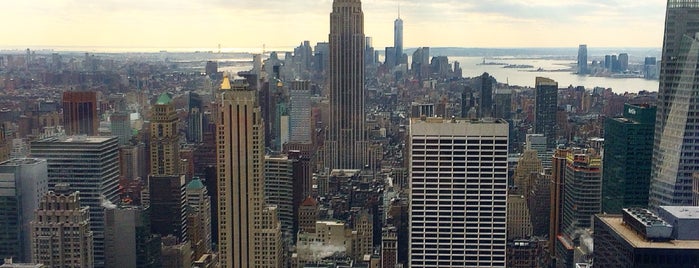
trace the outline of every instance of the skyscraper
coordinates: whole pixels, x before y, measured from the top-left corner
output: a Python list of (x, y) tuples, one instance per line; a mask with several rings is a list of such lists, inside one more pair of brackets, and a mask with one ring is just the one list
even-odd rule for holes
[(413, 118), (410, 127), (410, 214), (410, 267), (505, 267), (507, 187), (508, 124), (502, 120), (489, 121), (449, 120), (428, 117), (425, 121)]
[(105, 250), (106, 268), (120, 268), (127, 267), (148, 268), (161, 267), (161, 237), (151, 233), (150, 228), (149, 209), (135, 206), (114, 206), (105, 208)]
[(360, 0), (333, 0), (333, 11), (330, 15), (330, 66), (329, 70), (330, 102), (330, 114), (329, 131), (326, 144), (328, 146), (327, 153), (326, 167), (333, 169), (361, 169), (364, 165), (364, 158), (367, 148), (365, 129), (364, 93), (364, 49), (365, 45), (364, 26), (364, 18)]
[(179, 151), (179, 130), (177, 125), (178, 119), (172, 100), (167, 93), (163, 93), (158, 99), (156, 103), (152, 108), (153, 112), (150, 127), (150, 160), (151, 166), (150, 171), (150, 175), (179, 175), (180, 160)]
[(592, 216), (600, 212), (601, 208), (601, 197), (602, 189), (601, 169), (602, 165), (600, 155), (592, 149), (585, 149), (575, 148), (567, 155), (564, 184), (561, 228), (561, 232), (571, 238), (571, 242), (574, 238), (574, 234), (578, 228), (590, 228), (592, 225)]
[(398, 17), (394, 22), (394, 41), (395, 57), (396, 65), (403, 64), (408, 62), (403, 62), (403, 21), (400, 17), (400, 10), (398, 16)]
[(588, 56), (587, 45), (583, 44), (579, 46), (577, 64), (577, 70), (578, 74), (586, 74), (589, 72), (588, 67)]
[(493, 105), (493, 91), (494, 87), (497, 83), (494, 77), (491, 76), (487, 73), (483, 73), (480, 79), (480, 90), (479, 113), (479, 117), (493, 117), (492, 111)]
[(535, 100), (535, 120), (534, 125), (535, 133), (545, 135), (547, 142), (547, 148), (551, 150), (555, 148), (557, 136), (556, 135), (556, 120), (558, 92), (558, 83), (551, 79), (542, 77), (536, 77)]
[(87, 92), (67, 91), (63, 93), (62, 101), (64, 124), (66, 135), (83, 135), (94, 136), (98, 134), (99, 116), (97, 113), (97, 96), (95, 91)]
[(692, 173), (699, 169), (699, 151), (696, 147), (699, 143), (695, 137), (699, 135), (699, 107), (695, 105), (699, 100), (699, 95), (693, 93), (699, 85), (699, 70), (697, 64), (699, 57), (699, 0), (668, 0), (667, 5), (665, 30), (659, 91), (653, 152), (653, 164), (651, 174), (649, 205), (653, 208), (663, 205), (690, 205), (692, 201)]
[(157, 176), (150, 176), (148, 182), (150, 207), (152, 211), (150, 212), (151, 230), (153, 233), (158, 234), (163, 237), (170, 235), (177, 237), (179, 242), (187, 241), (186, 208), (186, 188), (185, 175), (159, 175)]
[(311, 123), (311, 98), (310, 81), (293, 81), (291, 84), (291, 88), (289, 91), (290, 99), (289, 124), (290, 132), (289, 134), (291, 143), (299, 143), (306, 144), (311, 143), (312, 139), (311, 139), (314, 132), (314, 128)]
[(194, 259), (198, 259), (204, 254), (211, 252), (212, 244), (211, 205), (211, 199), (203, 182), (199, 179), (195, 178), (188, 184), (186, 189), (187, 199), (187, 215), (188, 239), (190, 240), (194, 253)]
[(48, 191), (47, 161), (43, 159), (13, 159), (0, 163), (0, 216), (0, 258), (7, 258), (12, 257), (15, 261), (31, 262), (30, 233), (29, 224), (34, 218), (34, 211), (38, 209), (40, 200)]
[(54, 190), (56, 185), (62, 183), (70, 183), (70, 189), (79, 192), (81, 206), (89, 206), (90, 217), (90, 228), (94, 236), (94, 267), (104, 267), (104, 211), (103, 206), (112, 203), (117, 203), (119, 199), (118, 190), (119, 185), (118, 138), (113, 137), (70, 136), (72, 137), (57, 137), (31, 142), (31, 153), (32, 157), (47, 159), (48, 165), (49, 190)]
[(264, 197), (264, 133), (261, 110), (254, 90), (248, 88), (244, 81), (236, 81), (232, 84), (226, 76), (221, 85), (219, 109), (220, 113), (217, 124), (217, 151), (219, 215), (219, 249), (221, 266), (229, 268), (258, 267), (279, 267), (281, 260), (281, 225), (277, 218), (276, 209), (266, 208)]
[(31, 222), (31, 234), (32, 262), (45, 264), (49, 267), (65, 267), (88, 268), (93, 267), (93, 234), (90, 230), (90, 217), (89, 208), (82, 203), (78, 193), (67, 191), (68, 184), (57, 184), (56, 191), (47, 192), (42, 199), (35, 213), (35, 220)]
[(640, 207), (647, 207), (652, 162), (653, 140), (655, 125), (656, 107), (651, 107), (626, 104), (623, 117), (606, 119), (604, 130), (604, 152), (602, 200), (602, 211), (606, 213), (615, 214), (621, 213), (623, 208)]

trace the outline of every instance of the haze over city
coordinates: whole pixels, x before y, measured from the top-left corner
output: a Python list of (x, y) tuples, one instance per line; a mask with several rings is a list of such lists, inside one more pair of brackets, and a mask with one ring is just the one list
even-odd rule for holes
[[(261, 48), (265, 43), (267, 47), (293, 47), (301, 40), (326, 41), (329, 33), (327, 12), (333, 2), (329, 0), (303, 0), (273, 1), (231, 0), (176, 1), (157, 0), (147, 1), (123, 0), (92, 1), (84, 0), (27, 0), (23, 1), (3, 1), (0, 7), (5, 12), (0, 21), (6, 27), (3, 48), (50, 47), (66, 46), (99, 47), (187, 48), (215, 49), (219, 43), (223, 48)], [(447, 0), (425, 1), (372, 0), (363, 2), (366, 36), (372, 36), (376, 47), (390, 46), (392, 42), (392, 22), (398, 15), (399, 5), (405, 25), (405, 47), (574, 47), (584, 42), (593, 47), (661, 47), (665, 0), (638, 1), (626, 0), (607, 1), (597, 0), (591, 1), (571, 0), (555, 1), (547, 0), (463, 1)]]

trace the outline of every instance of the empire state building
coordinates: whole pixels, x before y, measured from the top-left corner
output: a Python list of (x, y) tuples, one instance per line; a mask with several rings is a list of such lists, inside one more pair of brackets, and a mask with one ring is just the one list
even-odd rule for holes
[(362, 6), (360, 0), (333, 0), (333, 12), (330, 15), (330, 32), (329, 36), (330, 54), (329, 79), (330, 93), (330, 114), (329, 131), (326, 142), (326, 167), (333, 169), (361, 169), (366, 162), (367, 146), (365, 130), (364, 89), (364, 55), (365, 41)]

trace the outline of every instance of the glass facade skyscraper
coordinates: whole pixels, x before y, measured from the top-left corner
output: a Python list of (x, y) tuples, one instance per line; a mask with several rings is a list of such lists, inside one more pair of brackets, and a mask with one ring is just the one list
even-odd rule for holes
[(690, 205), (692, 200), (692, 176), (699, 168), (699, 109), (699, 43), (697, 35), (699, 31), (699, 0), (668, 0), (667, 4), (665, 32), (660, 79), (660, 83), (656, 121), (649, 203), (653, 209), (663, 205)]

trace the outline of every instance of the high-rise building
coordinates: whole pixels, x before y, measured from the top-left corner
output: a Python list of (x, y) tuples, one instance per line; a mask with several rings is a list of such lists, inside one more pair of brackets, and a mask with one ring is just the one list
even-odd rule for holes
[(187, 221), (188, 239), (190, 240), (194, 253), (194, 259), (198, 259), (205, 254), (211, 252), (212, 246), (211, 204), (211, 199), (203, 182), (199, 179), (195, 178), (188, 184), (186, 189), (187, 201)]
[(89, 92), (65, 91), (62, 96), (63, 118), (65, 131), (67, 135), (84, 135), (93, 136), (98, 135), (99, 117), (97, 110), (97, 96), (96, 92)]
[(533, 230), (531, 217), (527, 202), (523, 195), (509, 195), (507, 201), (507, 239), (510, 241), (521, 239), (527, 239), (531, 237), (533, 233)]
[(129, 144), (119, 147), (119, 158), (120, 174), (122, 178), (130, 180), (145, 179), (147, 178), (148, 170), (145, 143), (138, 143), (136, 144)]
[(493, 107), (493, 90), (495, 85), (497, 85), (497, 82), (494, 77), (490, 76), (488, 73), (484, 73), (480, 78), (480, 86), (479, 117), (492, 117), (493, 115), (492, 111)]
[(583, 44), (579, 46), (577, 62), (577, 70), (578, 74), (585, 74), (589, 73), (588, 66), (588, 54), (587, 45)]
[(81, 205), (89, 206), (90, 217), (90, 228), (93, 233), (95, 267), (104, 267), (104, 205), (119, 202), (119, 180), (118, 137), (72, 136), (70, 137), (55, 137), (37, 141), (31, 143), (31, 153), (32, 157), (47, 159), (48, 165), (49, 190), (55, 189), (55, 185), (61, 183), (70, 183), (70, 189), (78, 192)]
[(556, 116), (558, 108), (557, 102), (558, 100), (558, 83), (550, 79), (542, 77), (536, 77), (535, 100), (535, 116), (534, 127), (535, 133), (545, 135), (547, 142), (547, 147), (550, 151), (555, 148), (557, 138), (556, 133), (557, 129), (556, 124)]
[(127, 267), (150, 268), (161, 267), (161, 239), (159, 235), (155, 235), (151, 233), (150, 226), (149, 210), (142, 207), (132, 206), (112, 206), (105, 208), (105, 257), (106, 261), (105, 266), (108, 268), (120, 268)]
[(514, 173), (514, 186), (516, 187), (514, 193), (520, 195), (524, 196), (525, 198), (529, 196), (533, 183), (531, 174), (538, 174), (544, 171), (540, 160), (538, 159), (537, 152), (533, 150), (525, 150), (523, 154), (518, 161), (517, 166)]
[(0, 259), (12, 257), (16, 261), (31, 262), (31, 241), (29, 224), (34, 218), (34, 213), (39, 207), (40, 200), (48, 191), (47, 161), (42, 159), (12, 159), (0, 163), (0, 216)]
[(604, 130), (604, 147), (602, 195), (602, 211), (611, 214), (620, 214), (623, 208), (636, 207), (647, 207), (652, 162), (653, 142), (655, 123), (656, 107), (640, 106), (626, 104), (623, 117), (606, 119)]
[(601, 204), (602, 182), (601, 173), (602, 165), (600, 155), (592, 149), (585, 149), (575, 148), (567, 155), (564, 184), (561, 228), (562, 233), (572, 238), (575, 231), (579, 228), (590, 228), (592, 225), (592, 216), (601, 212)]
[(382, 228), (381, 251), (381, 267), (396, 267), (397, 261), (398, 244), (397, 233), (397, 229), (393, 226)]
[(363, 169), (366, 151), (368, 147), (366, 142), (364, 100), (365, 96), (364, 87), (364, 54), (363, 56), (365, 38), (364, 33), (364, 18), (360, 0), (333, 0), (333, 11), (330, 15), (330, 66), (329, 70), (330, 104), (330, 114), (329, 131), (326, 143), (326, 158), (325, 165), (330, 169)]
[(594, 250), (593, 255), (595, 267), (657, 267), (662, 268), (685, 267), (694, 267), (699, 261), (699, 239), (696, 235), (697, 211), (696, 207), (670, 207), (666, 210), (660, 209), (659, 215), (644, 209), (624, 209), (621, 214), (599, 214), (594, 217)]
[(186, 182), (185, 175), (163, 175), (159, 176), (149, 176), (148, 180), (150, 212), (151, 230), (153, 233), (158, 234), (163, 237), (170, 235), (177, 237), (180, 242), (187, 241), (187, 215), (186, 206), (187, 202), (186, 195)]
[(31, 222), (31, 238), (32, 262), (45, 264), (49, 267), (70, 267), (89, 268), (94, 267), (93, 242), (93, 234), (90, 230), (90, 217), (89, 208), (82, 203), (78, 193), (67, 191), (68, 184), (57, 184), (56, 192), (52, 191), (45, 194), (42, 198), (38, 208), (35, 212), (35, 220)]
[(512, 118), (512, 90), (505, 88), (499, 88), (495, 90), (494, 95), (493, 117), (508, 120)]
[(179, 149), (179, 130), (177, 124), (178, 120), (177, 113), (172, 102), (171, 98), (167, 93), (163, 93), (158, 99), (152, 110), (152, 116), (150, 124), (150, 175), (179, 175), (180, 160)]
[(266, 207), (264, 196), (264, 132), (261, 111), (255, 91), (248, 88), (244, 81), (237, 81), (232, 84), (226, 76), (221, 85), (219, 109), (220, 113), (217, 124), (218, 209), (220, 266), (233, 268), (252, 267), (279, 267), (281, 263), (281, 225), (278, 220), (275, 209)]
[(618, 55), (618, 59), (619, 71), (622, 72), (627, 71), (629, 66), (629, 55), (626, 53), (621, 53)]
[[(451, 120), (429, 118), (424, 120), (412, 119), (410, 127), (410, 220), (410, 267), (505, 267), (507, 188), (508, 160), (508, 124), (503, 120), (477, 121), (455, 119)], [(488, 226), (486, 231), (479, 226)], [(489, 250), (478, 250), (485, 247)]]
[(10, 139), (8, 139), (5, 133), (5, 128), (4, 124), (0, 123), (0, 161), (4, 161), (9, 159), (12, 151), (13, 146), (11, 146)]
[(569, 149), (557, 149), (552, 157), (552, 165), (550, 191), (550, 205), (549, 244), (548, 248), (550, 249), (551, 257), (554, 257), (555, 250), (553, 250), (557, 240), (557, 236), (561, 233), (563, 204), (566, 167), (567, 158), (570, 151)]
[(286, 237), (291, 237), (293, 230), (294, 213), (293, 208), (293, 192), (294, 188), (293, 173), (293, 161), (283, 154), (279, 156), (265, 156), (264, 174), (265, 182), (265, 200), (267, 204), (277, 206), (278, 216), (281, 226), (282, 232)]
[(396, 65), (403, 64), (407, 64), (407, 62), (402, 62), (404, 52), (403, 51), (403, 21), (400, 17), (400, 12), (398, 16), (398, 17), (394, 22), (394, 43), (395, 55)]
[(551, 163), (552, 159), (553, 151), (548, 150), (547, 145), (547, 141), (546, 137), (542, 134), (527, 134), (525, 137), (525, 143), (524, 150), (535, 150), (539, 159), (542, 163), (543, 168), (551, 168)]
[(318, 219), (318, 203), (313, 197), (309, 196), (302, 202), (299, 208), (298, 218), (299, 224), (299, 233), (315, 233), (316, 222)]
[(663, 205), (691, 205), (692, 173), (699, 169), (699, 150), (697, 150), (697, 141), (694, 137), (699, 135), (699, 113), (694, 103), (699, 102), (699, 96), (693, 93), (698, 84), (697, 79), (699, 70), (696, 63), (699, 59), (699, 39), (696, 34), (699, 30), (699, 0), (668, 0), (667, 5), (664, 43), (661, 63), (660, 86), (658, 99), (651, 179), (649, 205), (654, 208)]
[(130, 114), (123, 112), (118, 112), (110, 115), (110, 123), (111, 135), (119, 137), (119, 144), (123, 145), (127, 144), (133, 135), (133, 131), (131, 127), (130, 118)]
[(290, 131), (289, 135), (290, 137), (289, 141), (292, 143), (299, 143), (306, 144), (311, 143), (315, 127), (311, 123), (311, 96), (310, 81), (293, 81), (291, 84), (291, 88), (289, 91), (290, 98), (289, 125)]

